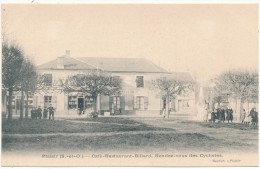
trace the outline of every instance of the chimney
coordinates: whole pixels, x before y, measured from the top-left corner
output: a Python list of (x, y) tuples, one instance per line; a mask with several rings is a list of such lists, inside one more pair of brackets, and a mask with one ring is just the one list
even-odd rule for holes
[(57, 69), (64, 69), (64, 57), (58, 57), (57, 60)]
[(66, 50), (66, 57), (70, 57), (70, 50)]

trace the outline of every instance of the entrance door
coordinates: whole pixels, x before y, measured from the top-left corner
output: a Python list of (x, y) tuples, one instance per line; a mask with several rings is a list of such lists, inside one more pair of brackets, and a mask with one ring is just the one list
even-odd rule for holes
[(78, 98), (78, 109), (82, 111), (84, 108), (84, 98)]

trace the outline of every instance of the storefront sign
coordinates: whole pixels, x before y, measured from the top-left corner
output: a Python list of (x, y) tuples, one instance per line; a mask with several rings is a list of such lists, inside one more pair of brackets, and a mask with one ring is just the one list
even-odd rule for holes
[(135, 93), (134, 90), (123, 90), (122, 89), (121, 94), (134, 94)]

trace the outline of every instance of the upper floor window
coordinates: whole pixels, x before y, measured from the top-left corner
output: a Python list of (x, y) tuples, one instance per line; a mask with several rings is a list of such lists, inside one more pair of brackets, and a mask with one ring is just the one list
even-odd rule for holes
[(119, 80), (120, 78), (120, 76), (113, 76), (112, 78), (115, 80)]
[(44, 74), (44, 85), (47, 86), (52, 86), (52, 74)]
[(144, 77), (142, 76), (136, 76), (136, 86), (137, 88), (144, 87)]

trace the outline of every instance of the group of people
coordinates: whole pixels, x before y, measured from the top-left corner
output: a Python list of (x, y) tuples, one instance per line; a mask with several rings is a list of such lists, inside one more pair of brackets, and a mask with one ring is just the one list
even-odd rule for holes
[(206, 110), (204, 116), (204, 122), (210, 121), (214, 123), (217, 120), (224, 123), (226, 119), (229, 122), (227, 123), (231, 122), (232, 124), (233, 118), (233, 109), (231, 108), (217, 108), (217, 109), (211, 112), (210, 114), (210, 118), (208, 117), (209, 113), (207, 109)]
[(241, 121), (243, 124), (247, 124), (247, 125), (251, 123), (253, 125), (258, 125), (258, 113), (255, 108), (253, 108), (249, 111), (251, 112), (246, 112), (244, 108), (242, 111), (241, 116)]
[(54, 113), (55, 109), (53, 108), (51, 104), (50, 105), (47, 109), (47, 107), (44, 107), (43, 111), (41, 107), (42, 106), (38, 106), (38, 108), (33, 107), (31, 111), (31, 118), (34, 119), (47, 119), (48, 115), (49, 112), (49, 120), (52, 120), (50, 119), (54, 120)]
[[(218, 108), (211, 112), (209, 112), (208, 108), (205, 108), (204, 118), (203, 116), (204, 123), (205, 122), (213, 122), (213, 123), (217, 121), (218, 119), (218, 122), (223, 122), (223, 123), (227, 120), (228, 123), (233, 121), (233, 109), (228, 107), (227, 108), (221, 107), (223, 108)], [(241, 121), (243, 124), (247, 124), (258, 125), (258, 113), (255, 108), (253, 108), (247, 113), (243, 108), (241, 115)], [(209, 116), (210, 113), (210, 118)]]

